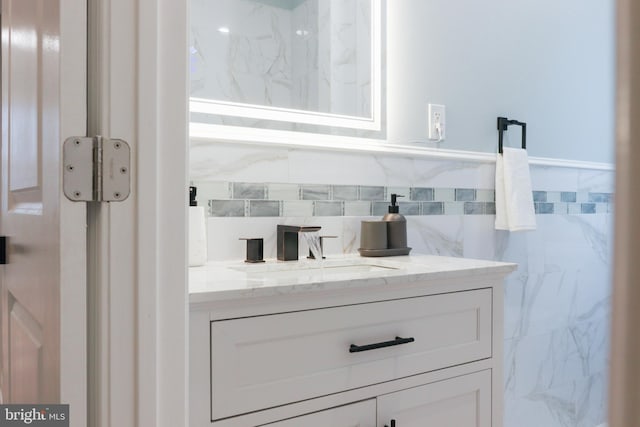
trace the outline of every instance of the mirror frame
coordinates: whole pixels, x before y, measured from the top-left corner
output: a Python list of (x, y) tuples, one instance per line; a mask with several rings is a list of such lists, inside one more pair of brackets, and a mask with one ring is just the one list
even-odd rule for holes
[(190, 97), (189, 110), (192, 113), (241, 117), (290, 123), (299, 123), (323, 126), (375, 131), (380, 131), (382, 126), (382, 47), (382, 0), (371, 0), (371, 117), (361, 117), (283, 108), (241, 103)]

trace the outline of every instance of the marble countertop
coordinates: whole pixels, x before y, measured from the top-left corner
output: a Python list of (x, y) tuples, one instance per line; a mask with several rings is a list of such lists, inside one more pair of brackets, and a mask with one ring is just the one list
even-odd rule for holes
[(376, 285), (389, 285), (439, 279), (447, 279), (472, 275), (506, 275), (517, 268), (517, 264), (482, 260), (424, 255), (414, 255), (390, 257), (366, 258), (355, 255), (333, 255), (322, 261), (302, 259), (298, 261), (284, 261), (268, 260), (264, 263), (248, 264), (241, 261), (210, 262), (203, 266), (189, 268), (189, 284), (190, 302), (218, 301), (250, 297), (260, 297), (323, 290), (353, 288)]

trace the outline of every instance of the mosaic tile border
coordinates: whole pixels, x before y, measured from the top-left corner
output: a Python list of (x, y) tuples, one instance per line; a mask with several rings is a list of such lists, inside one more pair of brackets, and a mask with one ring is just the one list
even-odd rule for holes
[[(196, 182), (192, 184), (198, 187), (198, 201), (207, 200), (209, 217), (280, 217), (303, 216), (381, 216), (386, 213), (391, 193), (406, 196), (399, 203), (401, 212), (408, 216), (441, 215), (495, 215), (495, 192), (491, 189), (415, 187), (397, 187), (348, 185), (225, 182)], [(613, 194), (598, 192), (532, 191), (536, 214), (600, 214), (613, 212)]]

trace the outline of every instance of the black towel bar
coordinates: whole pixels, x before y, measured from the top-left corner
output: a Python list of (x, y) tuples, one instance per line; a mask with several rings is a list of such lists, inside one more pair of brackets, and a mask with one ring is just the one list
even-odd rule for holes
[(526, 149), (526, 123), (515, 120), (510, 120), (504, 117), (497, 117), (497, 128), (499, 132), (499, 140), (498, 151), (501, 155), (503, 152), (503, 132), (507, 130), (509, 125), (516, 125), (521, 126), (522, 130), (522, 149)]

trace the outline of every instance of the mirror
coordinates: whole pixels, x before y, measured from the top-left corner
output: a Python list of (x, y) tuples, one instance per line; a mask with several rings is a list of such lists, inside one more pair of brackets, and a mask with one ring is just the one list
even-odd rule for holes
[(315, 132), (324, 127), (375, 131), (381, 131), (382, 55), (381, 0), (191, 0), (190, 72), (191, 80), (190, 110), (192, 122)]

